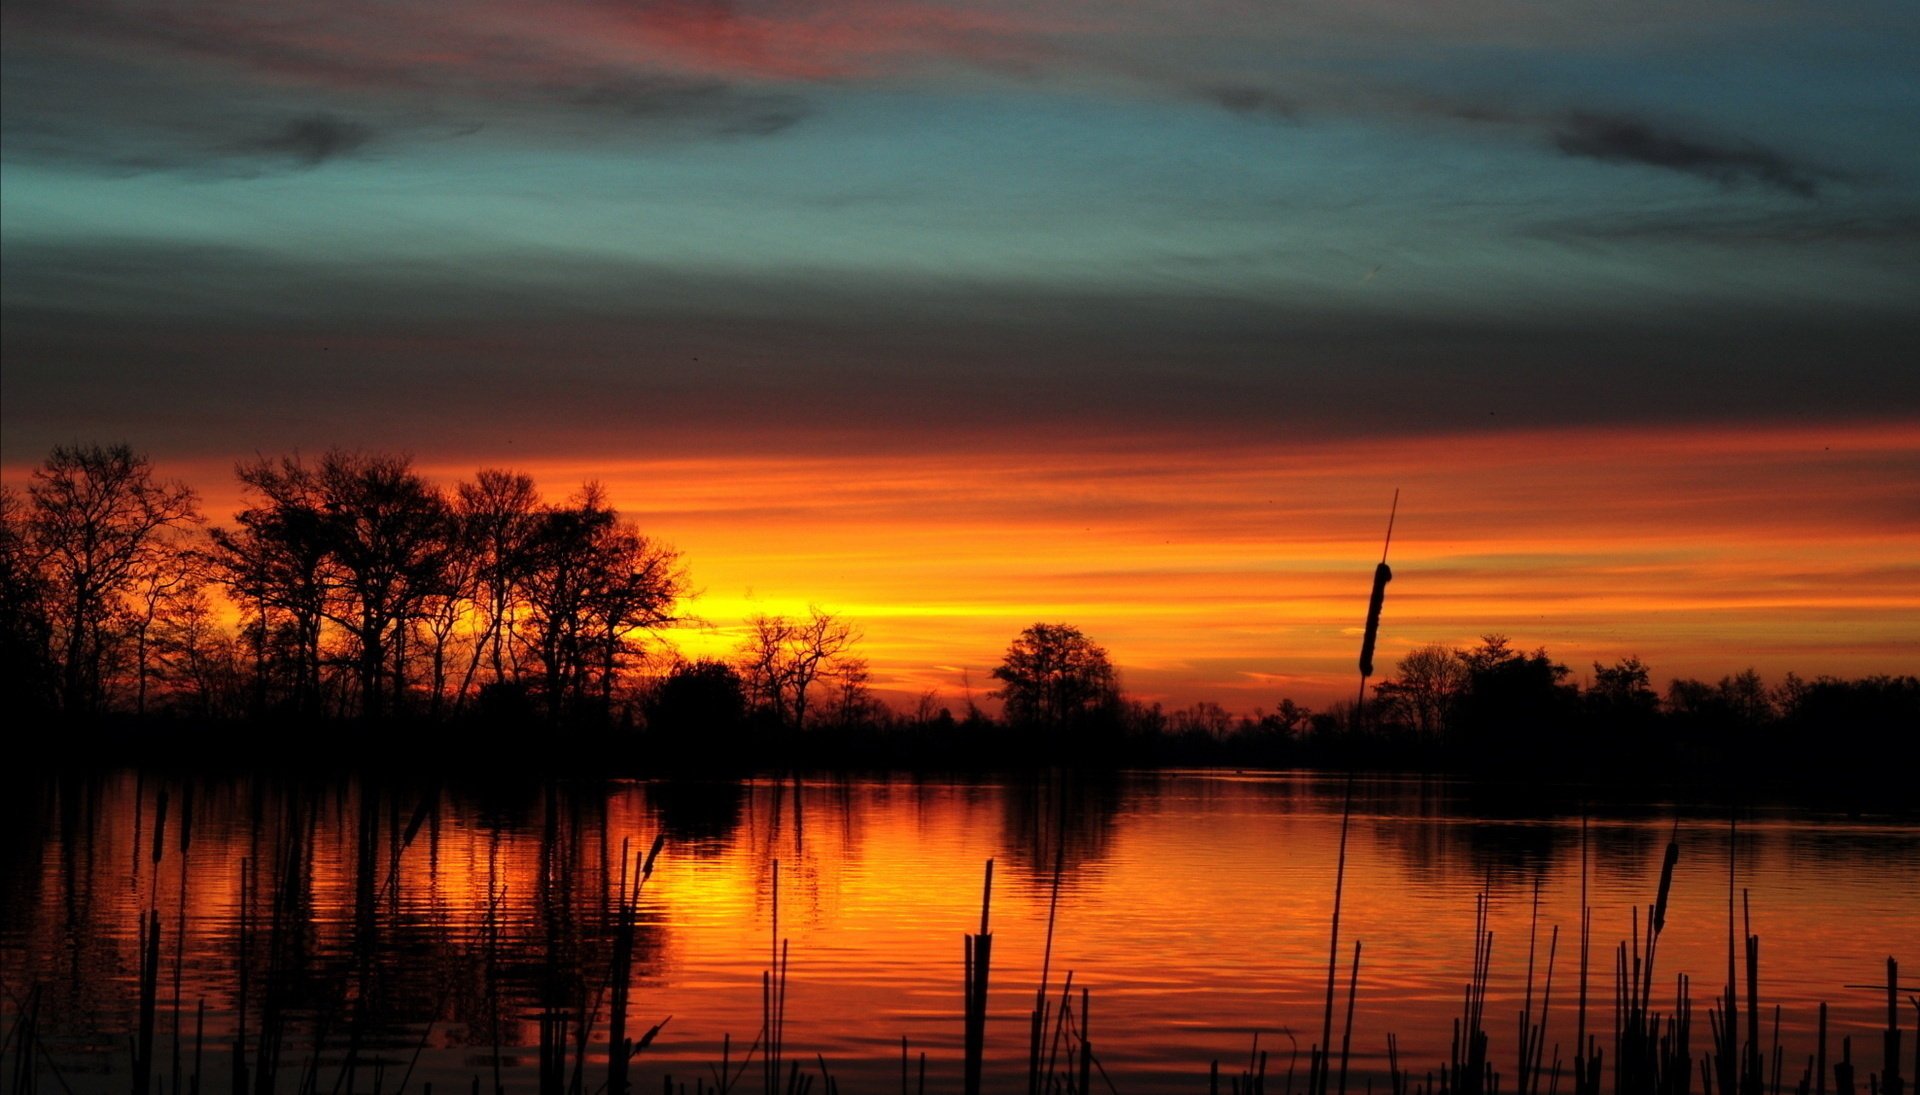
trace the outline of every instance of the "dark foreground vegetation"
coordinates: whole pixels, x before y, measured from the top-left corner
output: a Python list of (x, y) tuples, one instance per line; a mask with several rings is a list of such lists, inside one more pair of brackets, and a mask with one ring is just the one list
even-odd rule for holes
[(1717, 681), (1673, 680), (1661, 692), (1637, 657), (1596, 665), (1583, 686), (1544, 650), (1520, 651), (1496, 634), (1465, 650), (1435, 644), (1411, 650), (1359, 703), (1314, 712), (1289, 700), (1243, 715), (1206, 702), (1173, 711), (1127, 698), (1105, 650), (1070, 624), (1035, 624), (1013, 639), (993, 676), (999, 714), (927, 693), (905, 711), (875, 698), (855, 623), (829, 610), (746, 620), (732, 658), (685, 661), (665, 635), (687, 624), (688, 571), (678, 553), (622, 518), (593, 483), (561, 502), (542, 498), (529, 476), (490, 468), (448, 489), (424, 479), (404, 457), (344, 452), (256, 459), (236, 468), (247, 499), (228, 524), (208, 529), (192, 488), (157, 479), (149, 462), (123, 445), (56, 448), (23, 493), (0, 492), (0, 698), (15, 725), (41, 726), (52, 754), (192, 763), (409, 764), (607, 772), (716, 769), (1202, 765), (1400, 769), (1635, 783), (1774, 780), (1900, 786), (1906, 773), (1893, 759), (1920, 745), (1920, 678), (1906, 676), (1766, 682), (1750, 670)]

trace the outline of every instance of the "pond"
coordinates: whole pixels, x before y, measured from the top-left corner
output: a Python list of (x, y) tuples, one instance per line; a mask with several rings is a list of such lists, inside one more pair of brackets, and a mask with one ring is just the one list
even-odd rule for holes
[(151, 973), (150, 1069), (161, 1092), (232, 1089), (238, 1024), (251, 1087), (273, 1059), (278, 1090), (502, 1089), (539, 1091), (545, 1037), (548, 1073), (571, 1079), (581, 1013), (593, 1015), (581, 1068), (586, 1095), (604, 1084), (620, 879), (665, 837), (637, 900), (628, 978), (628, 1036), (665, 1024), (631, 1064), (636, 1090), (715, 1080), (724, 1056), (746, 1090), (762, 1090), (763, 979), (779, 946), (785, 953), (783, 1057), (852, 1091), (900, 1091), (903, 1041), (915, 1087), (924, 1054), (927, 1091), (961, 1089), (964, 936), (979, 931), (987, 862), (993, 861), (985, 1090), (1024, 1089), (1035, 993), (1045, 967), (1054, 1014), (1065, 979), (1099, 1069), (1118, 1091), (1206, 1091), (1212, 1061), (1228, 1076), (1265, 1050), (1273, 1090), (1304, 1085), (1308, 1051), (1326, 1024), (1330, 929), (1346, 828), (1333, 1040), (1341, 1042), (1353, 982), (1349, 1086), (1386, 1085), (1389, 1033), (1417, 1079), (1445, 1062), (1485, 922), (1488, 1056), (1505, 1077), (1515, 1072), (1522, 1005), (1546, 1019), (1543, 1064), (1571, 1061), (1578, 1020), (1582, 891), (1591, 910), (1587, 1030), (1610, 1042), (1618, 943), (1642, 937), (1670, 839), (1679, 850), (1650, 992), (1655, 1010), (1671, 1012), (1683, 973), (1690, 979), (1696, 1057), (1711, 1046), (1705, 1012), (1727, 983), (1731, 906), (1746, 1004), (1745, 936), (1757, 936), (1763, 1039), (1778, 1037), (1790, 1087), (1814, 1050), (1819, 1003), (1829, 1004), (1830, 1056), (1849, 1035), (1862, 1072), (1879, 1069), (1888, 958), (1920, 959), (1920, 824), (1915, 817), (1672, 801), (1582, 805), (1577, 792), (1545, 790), (1524, 802), (1441, 780), (1362, 778), (1320, 776), (1196, 771), (1063, 780), (824, 779), (540, 785), (485, 789), (258, 777), (190, 780), (136, 773), (17, 782), (0, 809), (0, 1024), (33, 1013), (39, 1090), (128, 1091), (142, 1028), (143, 966)]

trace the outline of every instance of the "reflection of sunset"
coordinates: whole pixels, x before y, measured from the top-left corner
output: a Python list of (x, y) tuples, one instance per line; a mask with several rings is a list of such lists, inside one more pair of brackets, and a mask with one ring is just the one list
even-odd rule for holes
[[(1058, 785), (774, 780), (703, 788), (732, 820), (693, 816), (684, 789), (653, 783), (551, 789), (477, 800), (446, 792), (411, 845), (391, 839), (416, 799), (351, 783), (300, 796), (308, 866), (296, 878), (295, 961), (321, 996), (359, 984), (358, 956), (372, 956), (376, 1006), (414, 1009), (404, 1043), (434, 1018), (422, 1075), (460, 1086), (491, 1050), (489, 977), (497, 977), (506, 1067), (530, 1071), (543, 985), (596, 985), (608, 966), (603, 898), (624, 842), (636, 856), (664, 832), (668, 847), (643, 894), (633, 1000), (641, 1028), (675, 1017), (640, 1064), (650, 1077), (704, 1071), (728, 1035), (736, 1061), (755, 1035), (773, 931), (772, 872), (780, 863), (779, 936), (790, 941), (789, 1041), (870, 1091), (896, 1067), (900, 1035), (931, 1056), (932, 1090), (948, 1090), (959, 1049), (960, 935), (976, 926), (984, 862), (995, 858), (995, 968), (988, 1062), (1008, 1076), (1024, 1068), (1024, 1020), (1042, 961), (1055, 850), (1063, 866), (1051, 978), (1091, 987), (1105, 1067), (1163, 1090), (1203, 1077), (1209, 1058), (1243, 1056), (1251, 1030), (1305, 1037), (1323, 989), (1342, 784), (1310, 777), (1165, 775), (1073, 787), (1061, 812)], [(1380, 779), (1359, 784), (1347, 857), (1342, 940), (1363, 942), (1354, 1067), (1378, 1078), (1387, 1030), (1422, 1067), (1443, 1053), (1469, 951), (1475, 894), (1487, 889), (1496, 941), (1491, 993), (1505, 1015), (1520, 997), (1536, 885), (1541, 969), (1552, 928), (1560, 926), (1553, 1024), (1563, 1039), (1571, 1026), (1582, 843), (1578, 817), (1556, 813), (1473, 819), (1462, 785)], [(169, 957), (185, 924), (183, 1001), (206, 1001), (209, 1036), (227, 1037), (236, 1000), (240, 860), (270, 863), (248, 897), (255, 1008), (268, 959), (266, 913), (290, 804), (280, 787), (196, 786), (194, 836), (184, 861), (170, 834), (158, 872), (150, 859), (155, 788), (124, 775), (102, 783), (98, 826), (46, 835), (37, 869), (16, 875), (0, 906), (0, 976), (17, 985), (75, 968), (89, 975), (50, 987), (49, 1015), (79, 1008), (110, 1029), (131, 1019), (140, 911), (157, 907)], [(1847, 991), (1910, 937), (1914, 829), (1764, 812), (1741, 825), (1736, 884), (1750, 892), (1754, 931), (1764, 938), (1762, 1001), (1783, 1006), (1783, 1045), (1805, 1047), (1818, 1000), (1830, 1003), (1835, 1032), (1870, 1030), (1877, 1019), (1872, 995)], [(1695, 1005), (1716, 990), (1726, 941), (1727, 822), (1681, 813), (1671, 925), (1661, 941), (1661, 976), (1691, 972)], [(1612, 946), (1652, 894), (1673, 816), (1629, 808), (1600, 812), (1591, 823), (1595, 999), (1610, 1000)], [(1498, 1055), (1512, 1032), (1490, 1022)]]

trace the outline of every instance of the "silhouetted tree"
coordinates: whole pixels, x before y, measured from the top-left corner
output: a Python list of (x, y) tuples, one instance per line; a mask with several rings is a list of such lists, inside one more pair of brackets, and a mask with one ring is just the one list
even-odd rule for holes
[(841, 727), (872, 725), (883, 720), (887, 713), (885, 706), (875, 701), (870, 690), (871, 673), (868, 661), (864, 658), (848, 656), (840, 658), (831, 670), (828, 695), (828, 719)]
[(1816, 771), (1844, 778), (1843, 786), (1875, 783), (1911, 791), (1912, 762), (1898, 759), (1912, 756), (1920, 742), (1920, 677), (1877, 675), (1854, 681), (1822, 676), (1808, 683), (1791, 675), (1780, 691), (1781, 723), (1787, 742), (1796, 744), (1791, 753), (1798, 772)]
[(201, 592), (205, 579), (195, 570), (183, 564), (150, 570), (139, 577), (131, 599), (130, 628), (134, 649), (133, 664), (135, 691), (134, 712), (143, 715), (147, 713), (151, 686), (158, 684), (165, 688), (168, 680), (158, 647), (162, 634), (171, 629), (176, 617), (183, 611), (191, 611), (194, 602), (205, 602)]
[(295, 715), (319, 714), (322, 704), (322, 638), (329, 590), (334, 583), (333, 527), (318, 476), (296, 456), (273, 460), (263, 458), (235, 467), (247, 505), (235, 515), (233, 528), (212, 529), (209, 571), (244, 614), (254, 662), (254, 707), (260, 713), (281, 698)]
[(815, 681), (836, 671), (862, 637), (855, 626), (836, 614), (812, 605), (807, 617), (797, 620), (782, 616), (757, 615), (748, 621), (749, 632), (740, 654), (741, 673), (747, 683), (750, 702), (770, 716), (774, 724), (801, 731), (806, 724), (810, 692)]
[(320, 459), (316, 476), (324, 519), (322, 524), (332, 564), (325, 613), (349, 637), (362, 715), (375, 720), (387, 714), (405, 693), (406, 637), (428, 598), (441, 591), (447, 580), (447, 558), (451, 527), (448, 506), (441, 491), (413, 470), (408, 457), (332, 450)]
[(566, 506), (544, 509), (528, 545), (528, 563), (519, 580), (527, 611), (516, 621), (515, 634), (527, 647), (539, 675), (539, 688), (550, 719), (586, 716), (588, 699), (594, 699), (602, 717), (611, 712), (615, 682), (629, 655), (640, 648), (640, 636), (676, 622), (678, 602), (686, 595), (686, 575), (677, 551), (647, 538), (606, 504), (601, 488), (591, 483)]
[(1005, 716), (1009, 723), (1057, 729), (1084, 727), (1098, 716), (1109, 714), (1119, 697), (1114, 671), (1106, 650), (1072, 625), (1037, 623), (1023, 630), (1011, 643), (1001, 665), (993, 670), (992, 676), (1003, 683), (995, 695), (1003, 700)]
[(1583, 697), (1591, 715), (1602, 725), (1642, 725), (1652, 720), (1658, 712), (1659, 698), (1650, 686), (1650, 670), (1636, 657), (1628, 656), (1608, 666), (1593, 662), (1594, 677)]
[(240, 647), (202, 585), (197, 583), (167, 600), (164, 611), (155, 619), (152, 641), (157, 680), (164, 686), (167, 703), (175, 710), (201, 719), (236, 718), (245, 713), (247, 705), (246, 672)]
[(540, 525), (541, 503), (532, 478), (524, 474), (494, 469), (479, 470), (473, 482), (458, 484), (454, 509), (473, 568), (474, 605), (479, 627), (457, 696), (466, 697), (483, 662), (492, 669), (491, 682), (500, 686), (512, 678), (510, 633), (513, 617), (522, 600), (522, 585), (533, 562), (533, 544)]
[(686, 741), (698, 736), (706, 745), (720, 747), (736, 739), (746, 716), (745, 685), (734, 667), (712, 658), (678, 663), (649, 690), (641, 705), (650, 735)]
[(6, 667), (8, 705), (19, 714), (43, 713), (56, 703), (55, 676), (49, 656), (53, 627), (47, 613), (48, 592), (39, 567), (38, 553), (31, 540), (25, 501), (10, 488), (0, 487), (0, 664)]
[(1466, 689), (1457, 702), (1451, 732), (1473, 762), (1496, 767), (1537, 769), (1549, 759), (1571, 752), (1564, 738), (1573, 727), (1577, 689), (1563, 683), (1569, 672), (1567, 666), (1553, 661), (1542, 648), (1526, 655), (1512, 651), (1505, 636), (1491, 633), (1477, 646), (1461, 654), (1461, 662), (1470, 669)]
[(1712, 725), (1734, 730), (1751, 730), (1772, 719), (1775, 714), (1772, 695), (1757, 672), (1750, 668), (1738, 674), (1723, 677), (1713, 685), (1694, 679), (1674, 679), (1669, 686), (1665, 702), (1669, 713), (1685, 722), (1703, 726)]
[(1460, 651), (1442, 644), (1432, 643), (1414, 649), (1398, 661), (1396, 675), (1376, 686), (1375, 693), (1392, 711), (1414, 729), (1427, 734), (1438, 733), (1445, 725), (1455, 700), (1469, 683), (1470, 670)]
[(86, 714), (104, 709), (116, 647), (132, 631), (136, 618), (132, 600), (140, 584), (184, 566), (183, 549), (174, 535), (201, 520), (194, 492), (183, 484), (156, 480), (151, 463), (125, 445), (58, 446), (33, 473), (26, 530), (45, 587), (51, 658), (57, 670), (59, 705), (69, 713)]

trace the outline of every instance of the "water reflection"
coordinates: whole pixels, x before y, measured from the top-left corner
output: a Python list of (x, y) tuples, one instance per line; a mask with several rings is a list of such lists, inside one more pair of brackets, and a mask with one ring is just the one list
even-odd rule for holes
[(1008, 780), (1000, 789), (1003, 817), (999, 840), (1008, 866), (1022, 875), (1028, 884), (1050, 887), (1057, 873), (1064, 888), (1087, 884), (1097, 876), (1097, 867), (1107, 856), (1124, 795), (1120, 778), (1114, 773), (1102, 773), (1080, 778), (1028, 774)]
[[(614, 983), (631, 989), (627, 1038), (674, 1017), (634, 1062), (636, 1083), (707, 1074), (724, 1050), (738, 1060), (761, 1034), (761, 979), (777, 937), (793, 940), (787, 1044), (828, 1060), (850, 1090), (896, 1081), (900, 1036), (928, 1052), (933, 1087), (958, 1076), (960, 935), (977, 925), (981, 862), (999, 861), (987, 1072), (1002, 1087), (1024, 1075), (1024, 1021), (1039, 966), (1055, 869), (1062, 880), (1055, 967), (1091, 987), (1105, 1065), (1145, 1089), (1195, 1086), (1211, 1058), (1243, 1059), (1253, 1031), (1282, 1046), (1317, 1015), (1344, 781), (1208, 773), (994, 782), (804, 780), (467, 788), (256, 778), (178, 780), (127, 774), (18, 782), (0, 797), (0, 976), (10, 1017), (36, 999), (39, 1039), (73, 1091), (128, 1090), (130, 1061), (143, 1054), (163, 1090), (292, 1090), (430, 1082), (584, 1094), (610, 1083)], [(1753, 894), (1754, 932), (1767, 939), (1765, 994), (1781, 1007), (1783, 1040), (1808, 1037), (1817, 1000), (1832, 1002), (1834, 1030), (1876, 1030), (1872, 995), (1844, 988), (1883, 976), (1879, 964), (1920, 935), (1910, 895), (1920, 891), (1920, 831), (1910, 819), (1871, 822), (1778, 809), (1742, 811), (1737, 830), (1718, 807), (1614, 804), (1587, 807), (1558, 796), (1517, 801), (1438, 781), (1357, 780), (1343, 939), (1365, 939), (1353, 1067), (1361, 1078), (1383, 1080), (1386, 1032), (1422, 1069), (1441, 1059), (1475, 940), (1475, 895), (1484, 890), (1494, 944), (1488, 1011), (1499, 1017), (1518, 1007), (1535, 894), (1542, 936), (1561, 928), (1560, 985), (1570, 978), (1585, 860), (1599, 971), (1652, 893), (1669, 835), (1683, 846), (1661, 969), (1694, 973), (1704, 1000), (1724, 966), (1728, 880)], [(634, 907), (631, 939), (623, 944), (619, 895), (657, 834), (667, 848)], [(1573, 1028), (1568, 993), (1553, 1004), (1560, 1035)]]

